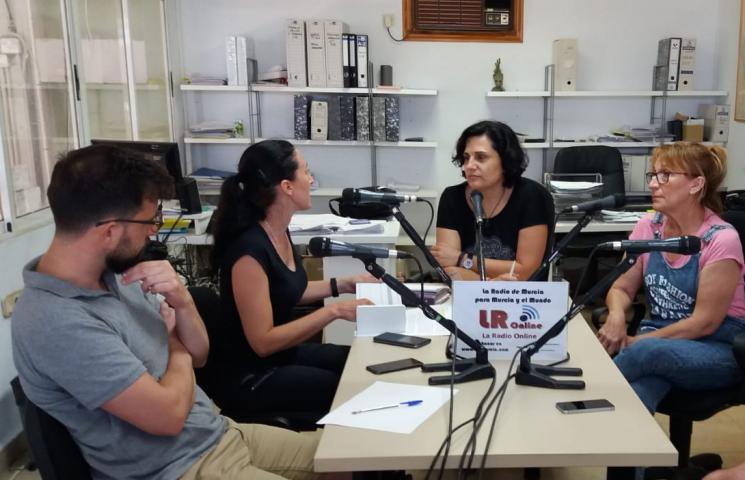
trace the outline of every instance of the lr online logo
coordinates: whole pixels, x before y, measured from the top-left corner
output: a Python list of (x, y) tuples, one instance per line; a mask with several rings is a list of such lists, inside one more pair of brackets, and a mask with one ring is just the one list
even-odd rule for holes
[(539, 320), (539, 315), (538, 311), (535, 307), (528, 305), (522, 305), (522, 313), (519, 318), (523, 322), (533, 320)]
[(538, 329), (542, 328), (542, 324), (538, 323), (533, 323), (541, 320), (537, 309), (529, 305), (523, 305), (521, 314), (518, 321), (514, 321), (509, 324), (507, 323), (508, 317), (507, 312), (500, 310), (479, 310), (479, 323), (482, 328), (493, 329), (506, 329), (510, 328), (517, 329)]

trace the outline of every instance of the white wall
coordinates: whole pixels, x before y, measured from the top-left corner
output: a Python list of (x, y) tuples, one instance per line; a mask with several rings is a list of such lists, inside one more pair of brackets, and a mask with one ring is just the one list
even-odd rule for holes
[[(214, 0), (207, 9), (200, 0), (181, 0), (183, 72), (225, 73), (223, 40), (227, 34), (247, 34), (254, 40), (260, 71), (285, 62), (284, 22), (288, 18), (337, 18), (347, 22), (352, 33), (367, 33), (370, 38), (370, 58), (377, 71), (380, 64), (393, 64), (395, 84), (413, 88), (438, 88), (438, 97), (420, 98), (402, 97), (401, 137), (420, 136), (439, 143), (438, 149), (378, 149), (378, 183), (393, 181), (418, 184), (436, 190), (458, 181), (458, 172), (449, 162), (458, 135), (468, 124), (487, 117), (503, 120), (519, 131), (535, 136), (541, 136), (541, 99), (485, 99), (485, 94), (491, 87), (494, 61), (501, 57), (506, 90), (543, 90), (545, 65), (551, 63), (551, 40), (566, 37), (578, 37), (578, 90), (650, 90), (658, 39), (672, 35), (697, 38), (697, 90), (734, 89), (735, 44), (730, 45), (737, 34), (739, 1), (719, 0), (703, 3), (696, 0), (620, 1), (601, 0), (525, 1), (524, 42), (515, 44), (483, 43), (413, 42), (396, 43), (388, 37), (382, 25), (382, 14), (393, 13), (396, 17), (393, 33), (400, 36), (401, 0), (329, 0), (322, 2), (287, 0), (280, 2), (245, 2), (238, 0)], [(607, 133), (611, 127), (648, 124), (650, 101), (644, 98), (600, 99), (557, 99), (556, 134), (562, 137), (582, 137)], [(307, 147), (303, 149), (323, 187), (360, 186), (370, 184), (369, 151), (363, 148)], [(239, 94), (189, 93), (184, 99), (190, 121), (246, 119), (246, 100)], [(292, 96), (264, 94), (263, 99), (263, 136), (292, 136)], [(234, 170), (243, 147), (192, 146), (195, 166), (205, 165)], [(695, 114), (702, 99), (688, 100), (670, 100), (668, 115), (680, 111)], [(529, 176), (537, 179), (542, 169), (542, 151), (531, 150)], [(742, 142), (732, 142), (733, 172), (743, 172)], [(729, 175), (728, 185), (742, 186), (741, 175)]]
[[(0, 242), (0, 263), (2, 270), (0, 277), (0, 298), (4, 298), (8, 294), (23, 287), (22, 276), (21, 272), (24, 265), (33, 258), (43, 253), (50, 241), (54, 230), (52, 225), (47, 226)], [(12, 358), (11, 339), (11, 320), (0, 318), (0, 450), (21, 431), (21, 423), (9, 383), (11, 379), (17, 375)]]
[(716, 67), (717, 77), (716, 81), (720, 83), (722, 87), (730, 92), (731, 116), (729, 135), (729, 140), (727, 145), (729, 160), (729, 166), (727, 178), (727, 182), (730, 188), (745, 189), (745, 122), (737, 122), (733, 121), (734, 113), (734, 106), (738, 57), (739, 35), (740, 2), (733, 0), (720, 3), (721, 30), (719, 37), (720, 42), (717, 49), (720, 53)]

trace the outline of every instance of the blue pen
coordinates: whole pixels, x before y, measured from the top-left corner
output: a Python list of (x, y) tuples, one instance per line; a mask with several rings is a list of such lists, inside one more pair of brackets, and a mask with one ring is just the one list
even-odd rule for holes
[(409, 400), (411, 401), (406, 401), (395, 404), (386, 405), (357, 410), (350, 413), (354, 414), (358, 414), (373, 411), (402, 407), (409, 407), (418, 405), (422, 403), (422, 400)]

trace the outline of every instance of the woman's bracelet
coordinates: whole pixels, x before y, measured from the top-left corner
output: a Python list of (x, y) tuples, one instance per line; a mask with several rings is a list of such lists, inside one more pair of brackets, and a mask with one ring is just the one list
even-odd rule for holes
[(331, 293), (332, 297), (339, 297), (339, 293), (337, 281), (336, 277), (332, 277), (329, 281), (330, 283)]
[(457, 267), (462, 267), (463, 258), (465, 257), (466, 253), (465, 251), (461, 251), (458, 257), (457, 261), (455, 265)]

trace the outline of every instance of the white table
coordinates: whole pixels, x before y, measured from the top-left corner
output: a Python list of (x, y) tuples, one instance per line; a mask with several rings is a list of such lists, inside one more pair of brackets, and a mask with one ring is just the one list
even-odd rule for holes
[[(487, 468), (594, 466), (669, 466), (677, 464), (677, 452), (661, 428), (645, 408), (601, 346), (584, 320), (578, 316), (569, 325), (568, 347), (573, 359), (566, 365), (584, 368), (585, 390), (553, 390), (509, 384), (497, 422), (486, 462)], [(448, 421), (448, 403), (409, 435), (329, 425), (325, 426), (321, 441), (315, 456), (315, 470), (319, 472), (386, 470), (422, 470), (427, 468), (446, 433)], [(373, 343), (370, 337), (357, 337), (354, 342), (334, 400), (334, 406), (341, 404), (378, 380), (395, 383), (426, 384), (429, 375), (415, 369), (376, 376), (364, 370), (367, 365), (411, 356), (425, 362), (444, 361), (444, 337), (434, 337), (430, 344), (415, 351)], [(477, 402), (486, 390), (488, 379), (457, 385), (459, 392), (454, 399), (454, 426), (472, 416)], [(615, 411), (569, 415), (559, 413), (554, 404), (559, 401), (583, 400), (604, 397), (615, 405)], [(463, 427), (454, 437), (446, 468), (457, 468), (459, 457), (471, 431)], [(479, 432), (475, 459), (478, 466), (488, 433), (491, 416)], [(496, 362), (498, 386), (505, 379), (508, 362)]]

